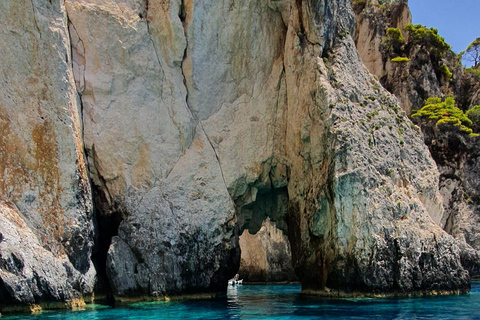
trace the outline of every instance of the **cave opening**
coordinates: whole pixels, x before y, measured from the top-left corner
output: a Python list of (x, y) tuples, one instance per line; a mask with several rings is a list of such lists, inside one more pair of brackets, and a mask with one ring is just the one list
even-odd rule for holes
[(119, 211), (112, 211), (107, 200), (108, 195), (99, 187), (92, 183), (92, 192), (94, 203), (93, 217), (94, 229), (95, 229), (94, 246), (92, 254), (92, 261), (96, 269), (98, 282), (96, 283), (94, 293), (95, 291), (96, 298), (99, 302), (113, 305), (115, 301), (113, 293), (107, 273), (107, 265), (106, 267), (108, 251), (113, 237), (118, 235), (118, 231), (120, 224), (123, 219), (123, 214)]
[(288, 191), (286, 186), (275, 188), (258, 189), (252, 186), (249, 191), (250, 201), (237, 200), (237, 216), (240, 236), (239, 241), (241, 252), (239, 278), (251, 283), (273, 283), (298, 281), (292, 266), (292, 257), (288, 235)]

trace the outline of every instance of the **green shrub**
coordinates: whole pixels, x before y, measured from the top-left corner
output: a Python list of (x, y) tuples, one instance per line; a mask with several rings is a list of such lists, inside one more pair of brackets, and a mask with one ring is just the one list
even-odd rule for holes
[(352, 4), (353, 9), (357, 12), (363, 10), (365, 8), (367, 1), (365, 0), (354, 0)]
[(434, 28), (428, 28), (421, 25), (416, 25), (408, 24), (403, 28), (408, 34), (409, 42), (417, 45), (421, 45), (429, 51), (434, 51), (437, 55), (442, 56), (446, 51), (450, 51), (451, 47), (446, 43), (444, 38), (438, 35), (438, 30)]
[(382, 45), (384, 49), (389, 55), (393, 55), (394, 54), (399, 55), (401, 54), (403, 50), (403, 46), (405, 43), (405, 39), (402, 34), (401, 30), (397, 28), (388, 28), (386, 31), (386, 38), (382, 41)]
[(473, 74), (475, 76), (480, 77), (480, 69), (471, 68), (467, 68), (465, 71), (468, 73)]
[(404, 38), (400, 29), (398, 28), (388, 28), (386, 31), (386, 35), (388, 40), (401, 43), (405, 42), (405, 38)]
[(465, 113), (468, 118), (472, 121), (472, 127), (476, 132), (480, 131), (480, 105), (477, 105), (472, 108)]
[(393, 62), (409, 62), (410, 60), (409, 58), (405, 57), (397, 57), (390, 60)]
[(448, 97), (442, 102), (441, 98), (436, 97), (432, 98), (429, 98), (423, 108), (413, 113), (411, 117), (425, 117), (436, 122), (437, 127), (452, 126), (458, 127), (463, 132), (472, 135), (473, 131), (470, 127), (473, 125), (472, 120), (467, 117), (460, 109), (455, 106), (455, 101), (453, 97)]
[(445, 77), (448, 81), (451, 81), (452, 79), (453, 74), (450, 71), (448, 67), (449, 66), (443, 65), (439, 67), (440, 71)]
[(473, 122), (476, 123), (480, 123), (480, 105), (476, 105), (478, 106), (475, 106), (471, 109), (466, 112), (467, 117)]

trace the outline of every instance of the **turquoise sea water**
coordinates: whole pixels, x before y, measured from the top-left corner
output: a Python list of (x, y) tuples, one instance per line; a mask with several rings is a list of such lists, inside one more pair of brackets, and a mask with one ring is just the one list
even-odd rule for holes
[(1, 319), (62, 320), (117, 320), (130, 319), (134, 320), (193, 319), (274, 319), (278, 320), (289, 319), (480, 319), (480, 282), (473, 282), (471, 294), (455, 296), (426, 297), (402, 299), (393, 298), (383, 299), (347, 299), (337, 300), (300, 296), (300, 285), (246, 285), (229, 288), (226, 299), (202, 300), (191, 300), (134, 304), (128, 307), (114, 308), (90, 306), (86, 311), (66, 312), (46, 312), (40, 315), (7, 317)]

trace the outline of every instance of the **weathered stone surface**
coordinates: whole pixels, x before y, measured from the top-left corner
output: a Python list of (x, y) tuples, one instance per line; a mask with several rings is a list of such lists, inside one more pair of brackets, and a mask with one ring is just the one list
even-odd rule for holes
[[(409, 115), (412, 110), (417, 110), (421, 108), (426, 98), (446, 95), (457, 86), (460, 75), (455, 75), (453, 84), (439, 72), (439, 65), (445, 64), (453, 70), (455, 63), (455, 55), (448, 53), (441, 58), (431, 53), (435, 50), (430, 48), (428, 44), (422, 45), (415, 45), (409, 44), (408, 34), (404, 29), (405, 25), (413, 23), (407, 0), (395, 1), (388, 4), (381, 4), (376, 0), (355, 7), (356, 19), (355, 42), (361, 58), (363, 62), (370, 72), (378, 78), (383, 86), (397, 97), (401, 106)], [(410, 62), (394, 62), (390, 60), (400, 54), (387, 48), (384, 42), (388, 28), (398, 28), (406, 40), (402, 54), (409, 58)]]
[[(4, 135), (5, 157), (2, 170), (20, 179), (16, 185), (29, 187), (33, 169), (19, 175), (8, 170), (29, 168), (28, 158), (42, 150), (41, 168), (37, 187), (48, 188), (44, 198), (56, 200), (37, 204), (46, 214), (38, 216), (23, 208), (33, 198), (23, 191), (9, 192), (16, 182), (3, 178), (1, 187), (15, 196), (11, 199), (37, 236), (51, 232), (38, 217), (67, 217), (47, 226), (72, 226), (76, 233), (40, 239), (43, 246), (59, 243), (58, 239), (74, 239), (63, 245), (65, 254), (90, 285), (89, 257), (91, 245), (90, 205), (83, 161), (80, 122), (75, 116), (78, 108), (83, 112), (83, 137), (95, 202), (98, 226), (97, 267), (104, 268), (115, 296), (149, 296), (225, 290), (227, 280), (236, 272), (240, 261), (238, 239), (240, 231), (258, 232), (267, 218), (287, 233), (292, 246), (293, 264), (305, 291), (334, 295), (357, 292), (364, 294), (467, 290), (469, 278), (460, 261), (477, 259), (473, 253), (464, 256), (451, 237), (434, 224), (445, 220), (437, 187), (438, 173), (421, 138), (396, 102), (364, 68), (352, 40), (354, 17), (349, 0), (280, 1), (66, 0), (72, 58), (66, 38), (66, 17), (61, 4), (35, 4), (34, 10), (22, 1), (17, 12), (35, 12), (39, 29), (59, 36), (37, 40), (34, 21), (28, 27), (26, 46), (41, 44), (39, 61), (34, 47), (20, 70), (42, 65), (33, 82), (45, 73), (55, 80), (21, 95), (14, 91), (29, 81), (27, 76), (0, 89), (3, 95), (14, 97), (1, 114), (4, 127), (22, 137), (18, 141)], [(24, 32), (16, 30), (15, 5), (9, 3), (3, 30), (14, 30), (0, 36), (19, 40)], [(31, 108), (17, 111), (19, 97), (36, 97), (30, 105), (51, 106), (42, 113), (25, 116)], [(34, 128), (40, 120), (40, 140), (16, 128)], [(51, 209), (70, 210), (67, 215), (47, 214)], [(24, 49), (5, 53), (10, 57), (23, 54)], [(61, 248), (52, 254), (63, 258)], [(6, 149), (9, 145), (20, 146), (17, 150)], [(76, 101), (75, 85), (82, 104)], [(62, 178), (55, 178), (58, 167)]]
[(46, 249), (21, 216), (13, 203), (0, 200), (0, 298), (1, 302), (0, 310), (5, 311), (15, 310), (15, 305), (41, 305), (53, 302), (64, 303), (71, 303), (77, 299), (82, 299), (84, 294), (92, 293), (95, 274), (93, 266), (86, 272), (81, 272), (74, 268), (66, 255), (59, 256)]
[(373, 0), (366, 4), (354, 6), (356, 23), (354, 37), (357, 49), (362, 60), (369, 72), (376, 76), (380, 79), (386, 75), (389, 61), (386, 61), (384, 53), (382, 51), (382, 42), (385, 38), (386, 28), (398, 28), (401, 30), (408, 24), (412, 22), (412, 17), (406, 0), (396, 1), (390, 4), (387, 9), (381, 6), (377, 0)]
[[(149, 1), (147, 6), (139, 2), (67, 1), (67, 9), (72, 24), (70, 30), (83, 46), (76, 51), (85, 53), (76, 63), (83, 64), (85, 88), (81, 96), (84, 109), (85, 143), (95, 188), (99, 194), (101, 215), (119, 215), (123, 218), (118, 233), (108, 253), (107, 273), (117, 295), (145, 294), (160, 296), (194, 290), (199, 291), (216, 290), (224, 285), (238, 263), (238, 239), (235, 235), (234, 208), (227, 191), (216, 155), (201, 125), (191, 113), (187, 105), (187, 94), (181, 69), (186, 43), (181, 17), (181, 1)], [(117, 261), (135, 268), (135, 275), (130, 268), (120, 266)]]
[[(356, 9), (356, 23), (355, 42), (361, 58), (369, 70), (378, 77), (387, 90), (396, 95), (407, 115), (413, 110), (421, 108), (428, 97), (440, 97), (455, 95), (456, 105), (466, 111), (478, 103), (478, 81), (458, 63), (455, 56), (448, 52), (444, 53), (440, 61), (427, 45), (413, 45), (407, 54), (410, 62), (393, 62), (389, 60), (393, 57), (384, 47), (382, 41), (386, 38), (385, 33), (388, 28), (399, 28), (409, 43), (407, 35), (403, 28), (407, 23), (411, 23), (411, 17), (406, 1), (400, 1), (384, 6), (380, 6), (374, 1)], [(434, 219), (437, 224), (458, 239), (478, 249), (479, 235), (478, 201), (475, 196), (478, 192), (476, 170), (475, 166), (477, 155), (473, 140), (454, 129), (448, 132), (442, 132), (431, 123), (421, 125), (425, 140), (441, 174), (439, 184), (445, 210), (443, 217)], [(454, 75), (450, 82), (437, 69), (439, 64), (448, 66)]]
[(0, 6), (0, 54), (2, 61), (0, 67), (0, 196), (2, 203), (0, 228), (2, 235), (0, 254), (2, 258), (0, 269), (2, 298), (0, 304), (12, 302), (27, 304), (70, 301), (92, 292), (95, 274), (90, 258), (93, 244), (92, 205), (83, 152), (80, 110), (71, 67), (70, 47), (65, 10), (62, 1), (1, 1)]
[(259, 231), (253, 235), (246, 229), (239, 238), (239, 242), (241, 250), (241, 260), (238, 275), (246, 282), (272, 282), (295, 281), (297, 280), (292, 266), (290, 245), (286, 234), (281, 230), (277, 228), (275, 223), (271, 222), (269, 217), (263, 222)]
[[(344, 39), (338, 38), (328, 55), (328, 69), (314, 54), (309, 57), (303, 54), (303, 66), (297, 64), (294, 72), (287, 72), (287, 93), (295, 86), (289, 86), (300, 72), (305, 80), (309, 72), (314, 74), (318, 87), (310, 97), (310, 115), (316, 115), (307, 139), (296, 139), (312, 145), (308, 153), (293, 149), (292, 154), (302, 155), (304, 166), (292, 166), (291, 177), (288, 187), (290, 200), (289, 227), (294, 264), (305, 291), (329, 295), (352, 294), (356, 292), (369, 293), (400, 293), (436, 290), (469, 290), (469, 276), (460, 264), (460, 251), (453, 240), (433, 222), (443, 219), (441, 200), (436, 187), (438, 176), (435, 165), (421, 141), (421, 137), (398, 106), (396, 102), (364, 68), (348, 34)], [(316, 48), (312, 43), (303, 48), (292, 41), (291, 52), (285, 53), (285, 57), (294, 57)], [(319, 123), (321, 130), (315, 131), (314, 125)], [(292, 39), (298, 35), (292, 27)], [(293, 65), (292, 60), (286, 60), (287, 66)]]
[[(478, 141), (478, 137), (471, 137), (454, 127), (440, 129), (432, 123), (428, 122), (421, 126), (425, 138), (425, 142), (437, 164), (440, 175), (439, 188), (443, 198), (443, 205), (445, 209), (445, 217), (440, 224), (446, 231), (457, 239), (476, 250), (480, 250), (480, 217), (478, 205), (480, 201), (480, 173)], [(471, 276), (479, 277), (478, 269), (480, 265), (476, 265), (477, 272), (471, 272)]]

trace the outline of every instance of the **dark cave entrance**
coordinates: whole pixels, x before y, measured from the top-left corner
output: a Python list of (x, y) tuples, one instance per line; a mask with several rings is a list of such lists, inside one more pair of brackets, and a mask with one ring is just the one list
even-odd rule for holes
[(92, 254), (92, 263), (93, 261), (97, 273), (98, 281), (95, 287), (94, 291), (96, 295), (96, 300), (102, 303), (113, 305), (115, 301), (109, 279), (108, 278), (106, 265), (108, 252), (113, 237), (118, 235), (119, 226), (123, 218), (123, 214), (118, 211), (112, 211), (109, 205), (110, 202), (107, 199), (108, 195), (99, 187), (92, 182), (92, 193), (94, 202), (93, 219), (95, 232), (94, 247)]
[(258, 189), (251, 187), (248, 193), (250, 202), (244, 198), (237, 200), (237, 216), (240, 236), (239, 243), (241, 250), (241, 259), (238, 273), (240, 278), (247, 282), (259, 282), (264, 283), (297, 281), (292, 265), (292, 258), (288, 234), (288, 191), (286, 186), (281, 187)]

